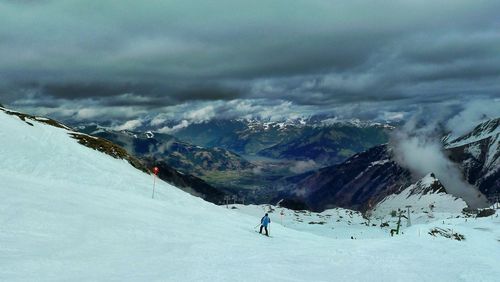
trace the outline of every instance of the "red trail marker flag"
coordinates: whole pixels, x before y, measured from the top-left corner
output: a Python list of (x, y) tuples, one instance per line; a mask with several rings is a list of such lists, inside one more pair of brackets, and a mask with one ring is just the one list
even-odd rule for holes
[(154, 172), (153, 179), (153, 186), (152, 199), (154, 199), (155, 190), (155, 186), (156, 178), (159, 172), (159, 168), (155, 166), (153, 169), (153, 174)]

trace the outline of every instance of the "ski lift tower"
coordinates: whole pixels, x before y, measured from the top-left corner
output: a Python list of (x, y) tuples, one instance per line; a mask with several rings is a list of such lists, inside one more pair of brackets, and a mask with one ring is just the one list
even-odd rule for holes
[(410, 227), (411, 226), (410, 213), (410, 209), (412, 206), (410, 205), (408, 205), (406, 206), (408, 214), (407, 219), (407, 227)]
[(393, 236), (393, 234), (399, 234), (400, 229), (401, 225), (401, 217), (406, 218), (405, 214), (404, 216), (404, 211), (398, 208), (397, 215), (398, 215), (397, 228), (395, 229), (391, 229), (391, 236)]

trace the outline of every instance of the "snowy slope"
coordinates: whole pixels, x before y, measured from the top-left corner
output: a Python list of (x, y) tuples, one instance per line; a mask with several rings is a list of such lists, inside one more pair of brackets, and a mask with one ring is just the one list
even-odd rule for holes
[(428, 236), (417, 237), (413, 231), (399, 237), (364, 240), (338, 240), (280, 226), (273, 215), (272, 239), (257, 234), (252, 230), (261, 218), (213, 205), (162, 182), (158, 183), (155, 199), (151, 199), (152, 177), (121, 160), (80, 145), (68, 135), (68, 130), (29, 120), (32, 126), (12, 115), (0, 112), (0, 281), (287, 281), (429, 281), (433, 280), (464, 281), (495, 281), (500, 274), (497, 264), (500, 254), (491, 250), (498, 247), (500, 221), (496, 218), (479, 219), (476, 223), (455, 223), (468, 239), (463, 242)]
[(482, 152), (482, 144), (485, 148), (485, 162), (484, 167), (489, 170), (500, 169), (500, 118), (489, 120), (476, 126), (472, 131), (465, 135), (449, 142), (445, 144), (445, 149), (452, 149), (467, 146), (466, 151), (475, 158), (479, 159)]
[(346, 209), (338, 208), (327, 210), (319, 213), (303, 210), (291, 210), (286, 208), (269, 205), (229, 205), (230, 208), (242, 213), (260, 217), (265, 213), (269, 213), (277, 223), (291, 229), (307, 232), (314, 234), (337, 239), (349, 239), (352, 237), (358, 239), (370, 239), (387, 237), (389, 230), (380, 228), (376, 223), (364, 218), (360, 212)]
[(461, 146), (477, 142), (492, 137), (496, 138), (500, 133), (500, 118), (496, 118), (484, 122), (478, 125), (470, 132), (464, 135), (457, 138), (451, 138), (449, 137), (445, 139), (453, 139), (445, 143), (447, 149)]
[(411, 211), (420, 216), (424, 215), (420, 220), (427, 223), (436, 217), (440, 218), (444, 215), (447, 216), (451, 214), (460, 214), (467, 205), (463, 200), (447, 193), (444, 187), (434, 175), (430, 173), (418, 181), (397, 194), (389, 195), (376, 205), (372, 212), (372, 217), (384, 218), (389, 216), (392, 211), (403, 210), (407, 210), (406, 206), (411, 206)]
[(470, 132), (460, 137), (447, 142), (445, 145), (449, 156), (452, 160), (460, 165), (468, 182), (476, 186), (484, 194), (494, 200), (496, 194), (500, 193), (500, 118), (489, 120), (478, 125)]

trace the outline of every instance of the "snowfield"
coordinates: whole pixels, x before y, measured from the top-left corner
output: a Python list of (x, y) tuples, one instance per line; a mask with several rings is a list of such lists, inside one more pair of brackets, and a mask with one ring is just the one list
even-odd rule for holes
[[(498, 281), (500, 276), (500, 218), (494, 216), (480, 219), (469, 219), (448, 217), (406, 228), (403, 235), (390, 237), (386, 228), (361, 225), (365, 219), (353, 215), (353, 234), (363, 231), (354, 241), (350, 239), (349, 224), (314, 215), (314, 221), (325, 220), (326, 224), (309, 224), (307, 220), (285, 223), (281, 226), (278, 210), (271, 214), (271, 239), (257, 234), (254, 229), (263, 213), (262, 207), (227, 209), (204, 201), (163, 182), (157, 182), (155, 199), (151, 198), (152, 176), (135, 169), (128, 163), (83, 146), (69, 136), (69, 131), (31, 120), (32, 126), (15, 116), (0, 112), (0, 281), (464, 281)], [(451, 229), (464, 235), (465, 241), (430, 236), (426, 232), (437, 226)], [(345, 211), (325, 211), (337, 220)]]
[[(406, 206), (411, 206), (412, 215), (419, 220), (413, 223), (427, 223), (435, 218), (444, 218), (455, 215), (460, 215), (462, 210), (468, 206), (465, 201), (450, 194), (436, 191), (424, 191), (432, 185), (436, 184), (442, 187), (440, 182), (433, 175), (428, 174), (416, 183), (408, 187), (399, 193), (390, 195), (384, 199), (373, 208), (372, 215), (375, 218), (387, 218), (391, 212), (399, 209), (407, 211)], [(430, 209), (431, 204), (434, 207)]]

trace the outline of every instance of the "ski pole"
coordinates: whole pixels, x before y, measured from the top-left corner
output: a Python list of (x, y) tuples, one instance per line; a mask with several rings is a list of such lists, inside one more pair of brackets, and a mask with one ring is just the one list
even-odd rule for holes
[(153, 177), (154, 181), (153, 182), (153, 188), (152, 195), (152, 199), (154, 199), (155, 189), (156, 174), (154, 174)]

